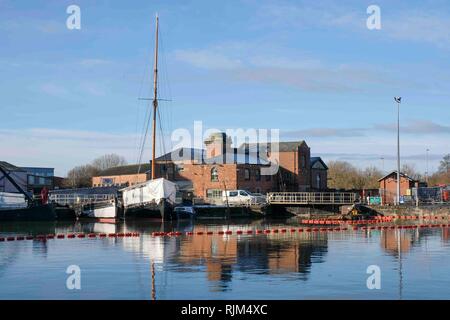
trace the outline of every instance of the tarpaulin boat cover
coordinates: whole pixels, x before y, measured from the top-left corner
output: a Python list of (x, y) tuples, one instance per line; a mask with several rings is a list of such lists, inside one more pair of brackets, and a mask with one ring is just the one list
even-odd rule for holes
[(27, 207), (27, 203), (23, 194), (17, 193), (12, 193), (0, 192), (0, 210), (3, 209), (16, 209), (25, 208)]
[(126, 188), (121, 190), (122, 192), (123, 202), (125, 207), (134, 206), (149, 203), (154, 203), (158, 204), (164, 199), (171, 204), (175, 204), (176, 194), (177, 188), (175, 183), (163, 178), (158, 179), (150, 180), (143, 183), (132, 186)]

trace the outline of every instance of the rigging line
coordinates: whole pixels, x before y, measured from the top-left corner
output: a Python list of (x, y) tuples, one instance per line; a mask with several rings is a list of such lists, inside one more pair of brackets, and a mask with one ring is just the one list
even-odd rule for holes
[[(138, 108), (136, 114), (135, 131), (136, 135), (134, 143), (137, 152), (136, 154), (136, 158), (138, 158), (139, 150), (139, 146), (141, 143), (142, 137), (142, 133), (144, 129), (144, 125), (141, 130), (141, 134), (139, 144), (138, 143), (138, 135), (137, 137), (138, 129), (138, 125), (140, 112), (140, 103), (139, 101), (137, 102)], [(141, 78), (139, 92), (139, 97), (141, 97), (144, 86), (145, 79), (147, 78), (149, 68), (148, 67), (148, 63), (144, 63), (144, 71)], [(144, 120), (146, 118), (148, 109), (146, 108), (144, 116)], [(144, 60), (147, 61), (147, 59)]]
[(143, 151), (142, 150), (143, 140), (145, 139), (145, 135), (144, 134), (145, 130), (149, 130), (147, 128), (149, 121), (149, 113), (150, 107), (148, 102), (145, 108), (144, 122), (142, 126), (140, 137), (139, 145), (137, 147), (138, 149), (137, 162), (140, 163), (141, 155)]
[(142, 123), (142, 127), (140, 135), (139, 145), (137, 145), (137, 151), (138, 151), (136, 160), (138, 164), (140, 163), (141, 155), (143, 151), (142, 150), (143, 141), (145, 137), (144, 138), (144, 133), (148, 124), (148, 120), (149, 106), (147, 105), (146, 104), (145, 109), (144, 122)]
[[(145, 132), (144, 134), (142, 143), (140, 153), (139, 160), (138, 164), (139, 163), (137, 175), (138, 174), (140, 173), (142, 158), (145, 145), (146, 139), (148, 133), (149, 123), (151, 121), (146, 121)], [(151, 112), (149, 112), (149, 116), (148, 120), (150, 120)]]
[(169, 103), (164, 105), (166, 105), (165, 112), (162, 117), (165, 122), (165, 129), (171, 131), (172, 131), (173, 127), (172, 122), (173, 115), (172, 104), (172, 98), (170, 84), (168, 74), (167, 59), (166, 54), (165, 43), (163, 35), (160, 28), (160, 39), (162, 70), (162, 76), (164, 79), (163, 83), (164, 85), (164, 95), (167, 96)]
[[(165, 145), (164, 141), (164, 137), (162, 128), (160, 112), (158, 108), (157, 112), (158, 111), (159, 124), (161, 137), (161, 145), (163, 153), (164, 156), (166, 153)], [(166, 160), (166, 164), (167, 166), (167, 162)]]

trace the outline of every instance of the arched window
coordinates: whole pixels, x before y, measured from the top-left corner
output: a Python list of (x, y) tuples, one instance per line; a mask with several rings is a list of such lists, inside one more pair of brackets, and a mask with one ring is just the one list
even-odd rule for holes
[(321, 183), (321, 178), (319, 173), (317, 173), (316, 178), (317, 189), (320, 189), (321, 187), (320, 181)]
[(219, 180), (218, 177), (218, 172), (216, 167), (213, 167), (211, 170), (211, 181), (213, 182), (217, 182)]
[(245, 168), (244, 172), (244, 176), (245, 180), (250, 180), (250, 170), (251, 169)]

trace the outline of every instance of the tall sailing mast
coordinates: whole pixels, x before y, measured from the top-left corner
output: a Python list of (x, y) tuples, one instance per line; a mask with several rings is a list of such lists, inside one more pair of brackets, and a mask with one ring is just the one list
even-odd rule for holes
[(155, 42), (154, 65), (154, 89), (153, 106), (153, 110), (152, 133), (152, 151), (151, 174), (151, 180), (155, 179), (155, 157), (156, 135), (156, 116), (158, 104), (157, 93), (157, 87), (158, 65), (158, 39), (159, 19), (158, 14), (156, 14), (156, 33)]

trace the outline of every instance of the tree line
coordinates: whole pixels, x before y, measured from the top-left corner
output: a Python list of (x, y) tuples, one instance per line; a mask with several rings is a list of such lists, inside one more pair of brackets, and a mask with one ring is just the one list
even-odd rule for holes
[(116, 154), (108, 154), (97, 158), (88, 164), (77, 166), (70, 170), (68, 173), (63, 186), (67, 188), (71, 188), (92, 187), (92, 177), (96, 176), (102, 171), (114, 167), (128, 164), (125, 158)]
[[(379, 189), (379, 184), (378, 180), (385, 175), (382, 171), (373, 166), (368, 167), (364, 169), (360, 169), (345, 161), (330, 161), (327, 165), (329, 169), (328, 172), (328, 187), (332, 189)], [(435, 186), (443, 184), (450, 184), (450, 154), (446, 154), (440, 162), (438, 171), (428, 177), (428, 186)], [(419, 181), (425, 181), (427, 177), (416, 170), (414, 165), (410, 164), (403, 164), (400, 171), (412, 178)]]

